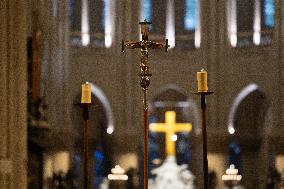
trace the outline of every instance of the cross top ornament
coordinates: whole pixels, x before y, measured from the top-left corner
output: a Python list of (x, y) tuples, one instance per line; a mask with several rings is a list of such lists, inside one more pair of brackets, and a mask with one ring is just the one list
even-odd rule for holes
[(126, 48), (127, 49), (133, 49), (140, 48), (141, 50), (140, 71), (139, 76), (141, 77), (140, 84), (143, 89), (147, 89), (150, 83), (150, 79), (149, 77), (153, 75), (149, 72), (148, 57), (149, 48), (150, 49), (163, 49), (167, 52), (169, 46), (168, 44), (168, 40), (149, 40), (149, 25), (153, 23), (146, 21), (148, 20), (144, 20), (144, 22), (139, 22), (140, 26), (141, 36), (142, 34), (142, 40), (140, 41), (126, 41), (122, 40), (122, 52), (124, 52)]

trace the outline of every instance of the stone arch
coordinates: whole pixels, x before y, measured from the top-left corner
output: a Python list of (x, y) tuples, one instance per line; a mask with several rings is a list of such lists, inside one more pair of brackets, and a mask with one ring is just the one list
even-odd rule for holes
[[(264, 116), (268, 109), (268, 102), (267, 97), (265, 93), (257, 84), (253, 83), (252, 83), (243, 88), (238, 94), (236, 98), (234, 100), (229, 112), (228, 121), (228, 132), (231, 134), (235, 134), (236, 130), (241, 128), (236, 128), (236, 124), (240, 124), (237, 119), (237, 118), (242, 116), (240, 115), (246, 113), (250, 113), (250, 114), (246, 114), (246, 116), (252, 116), (251, 114), (254, 114), (255, 120), (251, 120), (250, 124), (251, 123), (258, 123), (254, 125), (257, 126), (262, 125), (266, 125), (265, 122), (265, 116)], [(242, 112), (243, 108), (247, 108), (246, 112)], [(254, 107), (256, 107), (254, 109), (250, 109)], [(261, 129), (263, 128), (258, 128)]]
[[(202, 169), (201, 164), (193, 163), (199, 161), (202, 154), (202, 147), (200, 142), (200, 138), (197, 136), (201, 134), (201, 128), (200, 115), (198, 107), (196, 103), (193, 99), (188, 96), (189, 93), (182, 88), (175, 84), (168, 84), (159, 88), (152, 96), (149, 102), (149, 108), (159, 109), (154, 111), (159, 117), (156, 122), (164, 122), (164, 115), (165, 111), (172, 110), (177, 111), (177, 116), (176, 118), (177, 122), (188, 122), (192, 123), (193, 127), (193, 132), (188, 136), (186, 136), (187, 142), (188, 142), (185, 148), (184, 154), (186, 154), (186, 150), (189, 150), (190, 157), (188, 162), (190, 171), (197, 177), (202, 176)], [(177, 159), (177, 163), (182, 163), (178, 159), (184, 156), (178, 152), (178, 146), (176, 147), (177, 153), (176, 155)], [(201, 181), (197, 179), (195, 184), (200, 185)], [(163, 137), (159, 138), (160, 142), (165, 139)], [(182, 139), (183, 134), (181, 134), (181, 140), (184, 140), (185, 138)], [(161, 145), (162, 143), (158, 143)], [(182, 144), (183, 142), (179, 143)]]
[[(192, 115), (194, 127), (193, 126), (195, 135), (199, 135), (201, 133), (201, 129), (200, 116), (199, 111), (197, 105), (193, 99), (187, 96), (187, 92), (182, 88), (174, 84), (168, 84), (164, 86), (163, 86), (159, 89), (157, 91), (153, 96), (150, 101), (150, 106), (171, 106), (171, 105), (179, 107), (191, 107), (191, 109), (194, 114), (195, 115)], [(179, 98), (183, 100), (177, 103), (174, 103), (174, 101), (169, 101), (168, 103), (164, 103), (160, 101), (158, 101), (154, 102), (156, 99), (157, 101), (159, 97), (162, 99), (166, 97), (164, 96), (160, 96), (167, 93), (172, 93), (168, 96), (176, 94), (180, 95), (176, 98)], [(189, 109), (188, 108), (186, 113), (189, 113)]]
[(114, 118), (112, 110), (110, 103), (107, 98), (103, 91), (97, 86), (92, 83), (91, 84), (91, 91), (94, 96), (96, 96), (101, 103), (104, 109), (106, 116), (107, 122), (107, 126), (106, 131), (108, 134), (112, 134), (114, 130)]
[[(89, 139), (88, 137), (89, 145), (89, 166), (92, 171), (90, 175), (91, 185), (95, 185), (97, 189), (101, 183), (101, 177), (105, 177), (108, 169), (109, 171), (111, 168), (114, 156), (113, 155), (113, 145), (112, 141), (114, 129), (114, 118), (112, 110), (111, 105), (106, 95), (101, 88), (94, 84), (90, 82), (91, 87), (92, 103), (94, 103), (94, 107), (90, 108), (89, 113)], [(83, 158), (82, 150), (83, 142), (82, 123), (83, 125), (82, 109), (78, 107), (79, 108), (74, 108), (72, 119), (74, 127), (74, 142), (71, 158), (72, 173), (77, 176), (73, 179), (81, 185), (81, 179), (82, 172), (81, 165)], [(81, 91), (78, 92), (74, 99), (75, 102), (80, 102), (81, 96)]]
[(242, 89), (240, 91), (234, 100), (230, 109), (228, 119), (228, 131), (230, 134), (230, 141), (239, 143), (241, 151), (240, 159), (243, 178), (243, 183), (246, 188), (265, 188), (267, 174), (269, 163), (272, 159), (268, 156), (269, 152), (268, 139), (271, 121), (271, 112), (269, 106), (269, 101), (265, 92), (257, 84), (253, 83), (246, 86)]

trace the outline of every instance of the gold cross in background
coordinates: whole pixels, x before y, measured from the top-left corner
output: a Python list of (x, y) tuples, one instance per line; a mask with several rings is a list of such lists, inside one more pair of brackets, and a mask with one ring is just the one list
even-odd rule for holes
[(175, 154), (175, 141), (172, 140), (172, 137), (178, 132), (190, 132), (192, 129), (192, 124), (190, 123), (176, 123), (176, 112), (172, 111), (167, 111), (165, 114), (165, 123), (151, 123), (149, 126), (151, 131), (156, 132), (161, 132), (165, 133), (166, 149), (166, 156), (174, 156)]

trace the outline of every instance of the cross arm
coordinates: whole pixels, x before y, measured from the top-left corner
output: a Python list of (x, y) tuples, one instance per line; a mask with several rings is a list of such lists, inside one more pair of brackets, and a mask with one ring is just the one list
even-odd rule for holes
[(192, 124), (188, 123), (177, 123), (175, 128), (174, 129), (175, 132), (187, 132), (185, 131), (190, 132), (192, 129)]
[(141, 48), (141, 44), (140, 41), (136, 42), (130, 41), (126, 41), (122, 40), (122, 51), (123, 53), (125, 49), (130, 49)]
[(165, 132), (165, 124), (161, 123), (151, 123), (149, 126), (151, 131), (160, 132)]
[(169, 46), (168, 43), (168, 39), (164, 40), (166, 41), (159, 40), (155, 40), (149, 41), (147, 43), (148, 48), (155, 49), (164, 49), (166, 53), (167, 51)]

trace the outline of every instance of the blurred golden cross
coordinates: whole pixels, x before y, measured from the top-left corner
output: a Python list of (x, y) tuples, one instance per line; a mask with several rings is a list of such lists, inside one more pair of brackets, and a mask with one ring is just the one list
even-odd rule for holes
[(165, 114), (165, 123), (151, 123), (149, 126), (151, 131), (156, 132), (161, 132), (165, 133), (166, 147), (166, 154), (167, 156), (171, 156), (175, 155), (175, 137), (174, 137), (177, 132), (190, 132), (192, 129), (192, 124), (190, 123), (176, 123), (176, 112), (172, 111), (167, 111)]

